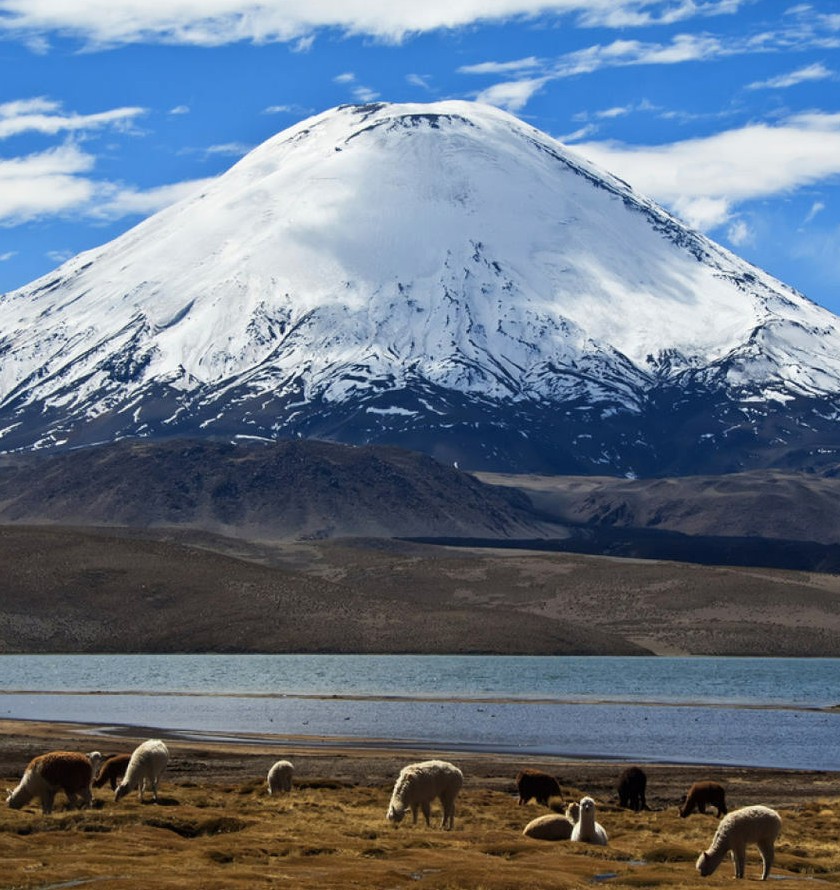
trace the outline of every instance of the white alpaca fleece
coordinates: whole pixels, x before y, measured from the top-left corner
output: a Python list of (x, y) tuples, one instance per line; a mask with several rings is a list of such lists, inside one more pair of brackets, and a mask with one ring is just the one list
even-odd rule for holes
[[(7, 802), (10, 808), (19, 809), (27, 805), (33, 798), (38, 797), (41, 803), (42, 812), (46, 814), (52, 812), (55, 796), (59, 790), (63, 790), (71, 806), (90, 806), (92, 802), (91, 787), (93, 769), (90, 759), (84, 753), (57, 751), (35, 757), (30, 761), (18, 786), (7, 795)], [(77, 803), (77, 796), (81, 798), (81, 803)]]
[(139, 788), (139, 798), (142, 804), (144, 797), (144, 792), (147, 788), (151, 788), (154, 801), (158, 800), (157, 791), (158, 781), (169, 760), (169, 753), (165, 744), (160, 739), (152, 739), (144, 742), (134, 750), (122, 781), (115, 790), (115, 801), (119, 801), (123, 796), (135, 788)]
[(280, 760), (273, 764), (269, 770), (267, 776), (267, 783), (269, 796), (281, 792), (290, 792), (292, 788), (292, 780), (294, 769), (293, 764), (287, 760)]
[(710, 847), (699, 856), (695, 866), (702, 877), (710, 875), (715, 871), (727, 852), (731, 853), (734, 869), (734, 877), (740, 879), (744, 877), (747, 844), (754, 844), (758, 846), (763, 865), (761, 880), (767, 880), (774, 858), (774, 844), (780, 833), (782, 824), (779, 813), (765, 806), (757, 805), (736, 810), (728, 815), (720, 822)]
[(414, 824), (416, 824), (418, 808), (422, 809), (427, 826), (430, 824), (430, 805), (435, 798), (439, 798), (443, 809), (441, 827), (450, 830), (454, 828), (455, 800), (463, 784), (463, 775), (460, 769), (447, 761), (432, 760), (410, 764), (402, 769), (395, 783), (387, 815), (387, 819), (398, 825), (402, 820), (407, 809), (411, 808)]
[(595, 801), (590, 797), (583, 797), (580, 802), (577, 821), (573, 827), (570, 840), (574, 841), (607, 846), (609, 837), (603, 827), (595, 820), (596, 808)]
[(567, 816), (559, 814), (547, 814), (534, 819), (526, 825), (522, 832), (524, 836), (539, 840), (553, 841), (566, 840), (570, 839), (574, 824)]

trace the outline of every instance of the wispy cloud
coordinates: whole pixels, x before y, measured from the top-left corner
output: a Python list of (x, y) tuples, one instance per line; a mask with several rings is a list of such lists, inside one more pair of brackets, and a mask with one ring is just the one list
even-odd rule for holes
[(208, 146), (204, 151), (205, 155), (210, 156), (220, 156), (241, 157), (248, 153), (254, 146), (239, 142), (231, 142)]
[(729, 227), (727, 231), (727, 237), (730, 243), (735, 246), (741, 246), (751, 243), (753, 239), (753, 234), (748, 224), (743, 220), (735, 220)]
[(818, 214), (823, 211), (826, 207), (825, 203), (821, 201), (815, 201), (811, 207), (803, 222), (806, 225), (813, 221)]
[(786, 89), (802, 83), (823, 80), (836, 77), (836, 73), (827, 68), (821, 63), (817, 63), (765, 80), (754, 82), (748, 85), (747, 89)]
[(18, 251), (8, 251), (0, 254), (0, 262), (5, 262), (11, 259), (17, 255)]
[(355, 73), (351, 72), (343, 72), (332, 79), (336, 83), (350, 86), (352, 95), (358, 102), (371, 102), (380, 97), (379, 92), (365, 85), (358, 83)]
[(413, 34), (463, 27), (480, 22), (496, 22), (540, 16), (571, 16), (577, 25), (620, 28), (668, 24), (693, 18), (720, 15), (737, 10), (743, 0), (681, 0), (675, 3), (662, 0), (467, 0), (425, 0), (421, 3), (396, 3), (391, 0), (247, 0), (181, 0), (177, 5), (167, 0), (7, 0), (0, 0), (0, 31), (16, 34), (43, 53), (48, 50), (48, 34), (73, 35), (94, 47), (145, 42), (214, 46), (243, 41), (292, 43), (298, 51), (308, 49), (314, 31), (333, 28), (347, 34), (371, 36), (381, 40), (398, 42)]
[[(680, 33), (665, 42), (621, 38), (608, 43), (591, 45), (551, 59), (526, 58), (509, 61), (486, 61), (459, 67), (459, 73), (473, 75), (522, 75), (507, 78), (501, 83), (485, 88), (480, 95), (481, 99), (516, 112), (525, 106), (519, 97), (528, 94), (529, 86), (538, 83), (540, 87), (550, 82), (623, 67), (660, 66), (710, 62), (735, 56), (840, 47), (840, 26), (831, 17), (810, 15), (801, 10), (778, 28), (745, 35), (717, 35), (709, 33)], [(833, 77), (834, 73), (821, 64), (816, 63), (770, 81), (756, 82), (751, 88), (784, 87), (807, 81)], [(687, 15), (693, 10), (696, 15), (737, 11), (738, 2), (700, 4), (687, 1), (672, 10)], [(639, 13), (653, 4), (618, 4), (612, 13), (603, 15), (617, 26), (617, 11)], [(653, 23), (653, 18), (646, 14), (643, 23)], [(594, 8), (588, 20), (596, 20)], [(537, 91), (532, 86), (530, 95)]]
[(430, 79), (430, 75), (422, 75), (414, 73), (406, 74), (406, 82), (413, 86), (419, 87), (428, 91), (431, 90)]
[(667, 205), (697, 228), (710, 229), (732, 220), (734, 208), (745, 201), (793, 192), (800, 187), (840, 177), (840, 114), (812, 113), (793, 116), (776, 125), (754, 124), (706, 137), (656, 146), (627, 145), (619, 142), (592, 142), (576, 144), (575, 150), (630, 183), (640, 191)]
[(500, 74), (509, 74), (532, 70), (539, 67), (543, 64), (534, 56), (521, 59), (503, 62), (491, 61), (462, 66), (457, 69), (458, 73), (475, 75)]
[(582, 23), (589, 26), (621, 28), (673, 24), (697, 17), (708, 17), (736, 13), (740, 7), (744, 5), (743, 0), (717, 0), (717, 2), (696, 2), (696, 0), (682, 0), (682, 2), (670, 4), (638, 3), (592, 4), (593, 8), (582, 15)]
[(145, 109), (137, 107), (123, 107), (91, 114), (64, 113), (60, 103), (41, 96), (29, 99), (16, 100), (0, 104), (0, 140), (28, 132), (37, 132), (42, 134), (53, 135), (64, 132), (73, 132), (88, 131), (110, 126), (123, 129), (127, 129), (136, 118), (146, 113)]

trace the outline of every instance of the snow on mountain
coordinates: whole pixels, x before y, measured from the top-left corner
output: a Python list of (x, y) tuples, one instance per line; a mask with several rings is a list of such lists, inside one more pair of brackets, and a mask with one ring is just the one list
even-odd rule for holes
[[(133, 435), (317, 436), (351, 442), (387, 441), (419, 448), (475, 467), (660, 472), (672, 463), (677, 416), (680, 447), (702, 451), (729, 470), (749, 464), (748, 450), (778, 440), (789, 450), (833, 449), (840, 443), (829, 435), (840, 392), (840, 324), (834, 315), (684, 225), (626, 185), (505, 112), (468, 102), (340, 107), (309, 119), (266, 141), (201, 192), (155, 215), (107, 245), (80, 255), (28, 286), (0, 298), (0, 449), (11, 450), (82, 444)], [(736, 456), (729, 452), (736, 427), (745, 443)]]

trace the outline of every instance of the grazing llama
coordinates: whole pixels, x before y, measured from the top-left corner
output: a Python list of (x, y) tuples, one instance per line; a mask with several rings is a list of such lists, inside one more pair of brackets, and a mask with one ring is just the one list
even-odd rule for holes
[(710, 847), (699, 855), (696, 864), (697, 871), (704, 877), (712, 874), (721, 862), (727, 852), (731, 852), (734, 868), (734, 877), (739, 880), (744, 877), (747, 844), (757, 844), (762, 859), (763, 867), (761, 880), (767, 880), (774, 858), (774, 844), (781, 831), (781, 818), (777, 812), (765, 806), (756, 805), (734, 811), (723, 818), (718, 827)]

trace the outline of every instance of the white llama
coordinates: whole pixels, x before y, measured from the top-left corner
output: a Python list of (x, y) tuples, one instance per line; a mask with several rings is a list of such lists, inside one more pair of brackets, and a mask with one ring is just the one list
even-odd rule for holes
[(696, 863), (696, 867), (701, 876), (711, 875), (723, 859), (727, 851), (731, 852), (734, 868), (734, 877), (739, 879), (744, 878), (746, 846), (753, 843), (757, 845), (763, 862), (762, 880), (767, 880), (774, 858), (774, 844), (781, 831), (781, 818), (777, 812), (765, 806), (756, 805), (737, 810), (724, 817), (719, 824), (711, 845), (707, 850), (701, 853)]

